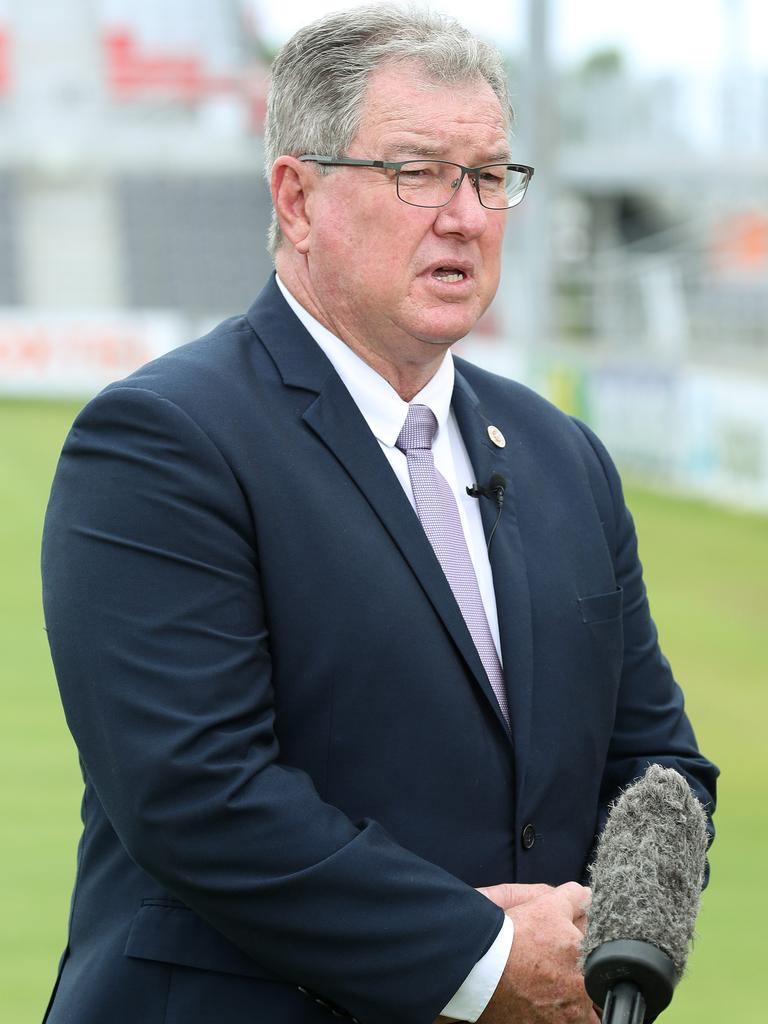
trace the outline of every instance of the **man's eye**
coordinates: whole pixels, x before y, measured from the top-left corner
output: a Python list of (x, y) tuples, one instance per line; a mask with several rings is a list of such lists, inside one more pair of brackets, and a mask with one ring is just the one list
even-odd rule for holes
[(410, 165), (401, 169), (400, 175), (410, 178), (425, 178), (434, 177), (437, 172), (435, 167), (431, 165), (420, 165)]

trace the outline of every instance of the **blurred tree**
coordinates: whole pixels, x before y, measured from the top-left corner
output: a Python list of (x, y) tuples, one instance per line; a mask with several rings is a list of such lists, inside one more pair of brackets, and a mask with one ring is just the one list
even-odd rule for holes
[(622, 51), (614, 47), (606, 47), (594, 51), (586, 57), (580, 69), (581, 75), (585, 77), (616, 77), (624, 74), (625, 68), (625, 60)]

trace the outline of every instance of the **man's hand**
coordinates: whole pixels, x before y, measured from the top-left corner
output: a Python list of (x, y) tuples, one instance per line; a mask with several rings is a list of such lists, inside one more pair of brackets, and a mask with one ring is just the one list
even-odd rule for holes
[[(495, 886), (482, 891), (496, 902), (502, 899), (508, 900), (507, 912), (516, 927), (510, 956), (494, 995), (479, 1020), (480, 1024), (599, 1024), (599, 1019), (585, 990), (582, 976), (577, 964), (589, 891), (575, 882), (570, 882), (555, 889), (545, 886)], [(524, 900), (524, 893), (518, 890), (545, 890), (540, 894)]]

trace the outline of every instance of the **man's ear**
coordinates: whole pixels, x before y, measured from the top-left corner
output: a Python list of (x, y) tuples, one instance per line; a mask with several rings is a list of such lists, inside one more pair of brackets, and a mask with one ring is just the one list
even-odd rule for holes
[(309, 198), (313, 183), (311, 179), (313, 172), (309, 165), (289, 156), (281, 156), (274, 163), (271, 176), (271, 188), (274, 206), (279, 222), (282, 235), (298, 252), (304, 255), (308, 252), (310, 231)]

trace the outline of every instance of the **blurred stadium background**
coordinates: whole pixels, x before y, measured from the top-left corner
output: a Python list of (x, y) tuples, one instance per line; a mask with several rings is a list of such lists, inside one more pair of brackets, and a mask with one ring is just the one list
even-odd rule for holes
[[(768, 756), (763, 735), (768, 695), (768, 47), (756, 55), (755, 39), (768, 31), (765, 5), (758, 0), (676, 0), (679, 66), (661, 66), (632, 51), (633, 33), (653, 6), (589, 0), (512, 0), (488, 5), (487, 21), (471, 26), (499, 44), (498, 17), (517, 27), (505, 45), (518, 116), (515, 155), (537, 167), (530, 195), (509, 221), (503, 289), (461, 354), (529, 383), (600, 432), (629, 480), (655, 612), (706, 752), (724, 767), (719, 841), (689, 976), (665, 1020), (700, 1023), (759, 1009), (764, 942)], [(58, 705), (42, 627), (36, 554), (47, 491), (62, 439), (78, 407), (102, 385), (248, 305), (271, 269), (264, 242), (270, 200), (262, 177), (261, 136), (270, 58), (281, 41), (273, 4), (247, 0), (0, 0), (0, 516), (2, 739), (0, 746), (0, 868), (5, 912), (0, 917), (0, 1015), (11, 1024), (40, 1019), (63, 942), (76, 839), (79, 786), (76, 759)], [(296, 25), (343, 3), (296, 3)], [(575, 50), (561, 34), (578, 11), (584, 44)], [(609, 8), (624, 30), (612, 41), (601, 27)], [(460, 3), (433, 4), (463, 17)], [(654, 27), (661, 39), (670, 28), (662, 17)]]

